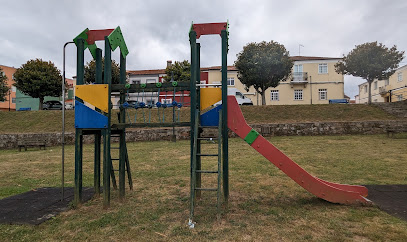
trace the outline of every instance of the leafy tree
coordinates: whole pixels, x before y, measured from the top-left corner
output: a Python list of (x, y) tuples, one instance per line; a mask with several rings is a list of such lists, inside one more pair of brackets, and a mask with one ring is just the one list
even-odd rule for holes
[(6, 97), (10, 89), (7, 85), (7, 77), (4, 73), (1, 67), (0, 68), (0, 100), (1, 102), (6, 101)]
[(235, 61), (235, 65), (238, 70), (238, 79), (245, 85), (247, 90), (252, 86), (254, 87), (257, 92), (261, 94), (262, 98), (262, 105), (266, 105), (265, 91), (270, 87), (274, 87), (278, 86), (280, 81), (286, 81), (290, 76), (293, 63), (289, 56), (289, 52), (285, 49), (284, 45), (274, 41), (266, 42), (265, 41), (258, 43), (250, 43), (243, 47), (243, 49), (237, 56), (237, 60)]
[(368, 104), (371, 104), (371, 84), (376, 79), (381, 80), (389, 78), (396, 70), (399, 64), (404, 57), (404, 51), (397, 51), (396, 45), (389, 49), (389, 48), (378, 42), (365, 43), (357, 46), (347, 55), (343, 57), (343, 60), (335, 64), (336, 72), (342, 74), (348, 74), (360, 77), (364, 79), (368, 82), (369, 89), (368, 94)]
[(164, 75), (164, 81), (169, 82), (170, 80), (173, 75), (174, 81), (181, 82), (189, 82), (190, 80), (190, 68), (191, 64), (186, 60), (185, 60), (181, 62), (177, 61), (175, 61), (175, 63), (170, 66), (167, 67), (165, 71), (166, 75), (165, 77)]
[[(84, 82), (87, 83), (94, 83), (96, 79), (96, 61), (92, 60), (85, 65), (84, 74)], [(112, 84), (119, 84), (120, 82), (120, 69), (119, 64), (112, 60), (111, 69), (112, 67)], [(104, 80), (104, 58), (102, 58), (102, 80)]]
[(15, 86), (23, 93), (30, 96), (34, 98), (39, 98), (39, 109), (42, 110), (42, 105), (45, 96), (50, 96), (57, 97), (61, 96), (62, 92), (61, 85), (61, 81), (62, 77), (60, 72), (55, 66), (52, 62), (47, 62), (40, 59), (36, 59), (34, 60), (30, 60), (17, 69), (14, 75)]

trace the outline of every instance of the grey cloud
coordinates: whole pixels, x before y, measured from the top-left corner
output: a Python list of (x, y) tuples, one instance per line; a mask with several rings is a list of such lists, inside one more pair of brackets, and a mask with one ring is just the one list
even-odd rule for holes
[[(164, 68), (167, 60), (190, 59), (188, 33), (191, 22), (220, 22), (230, 20), (230, 34), (228, 64), (232, 64), (246, 43), (275, 40), (285, 45), (292, 55), (298, 55), (298, 44), (303, 44), (301, 55), (336, 57), (348, 53), (355, 45), (377, 40), (389, 46), (396, 45), (401, 50), (407, 50), (405, 30), (407, 4), (404, 0), (385, 1), (375, 0), (371, 1), (365, 0), (324, 1), (320, 0), (302, 1), (298, 0), (280, 1), (255, 0), (251, 1), (238, 0), (234, 1), (190, 1), (186, 0), (176, 1), (67, 1), (38, 0), (38, 1), (10, 1), (2, 5), (2, 23), (8, 23), (0, 25), (1, 64), (18, 67), (29, 59), (40, 58), (52, 61), (62, 70), (62, 47), (64, 43), (71, 40), (87, 27), (91, 29), (97, 29), (121, 27), (130, 52), (127, 63), (129, 69), (153, 69)], [(220, 65), (220, 38), (216, 36), (201, 37), (202, 48), (201, 61), (203, 66)], [(67, 51), (67, 76), (75, 75), (76, 52), (74, 46), (68, 46)], [(346, 76), (345, 93), (352, 97), (357, 93), (356, 85), (363, 81)], [(91, 60), (88, 52), (85, 60)], [(116, 52), (113, 57), (119, 58)]]

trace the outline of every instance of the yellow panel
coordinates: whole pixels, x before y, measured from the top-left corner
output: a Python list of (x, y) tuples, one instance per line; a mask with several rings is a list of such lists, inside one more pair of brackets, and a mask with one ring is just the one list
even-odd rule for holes
[(203, 110), (209, 107), (218, 102), (222, 100), (221, 88), (201, 88), (200, 91), (200, 102), (201, 110)]
[(89, 103), (94, 106), (106, 113), (108, 112), (108, 85), (106, 84), (94, 84), (92, 85), (78, 85), (76, 86), (75, 95), (76, 96), (81, 99), (85, 102)]

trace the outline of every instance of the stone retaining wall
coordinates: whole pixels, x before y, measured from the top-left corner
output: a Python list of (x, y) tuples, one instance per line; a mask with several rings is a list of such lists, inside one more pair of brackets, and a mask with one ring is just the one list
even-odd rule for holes
[[(407, 128), (407, 120), (396, 120), (392, 121), (374, 121), (352, 122), (319, 122), (297, 123), (271, 124), (254, 124), (251, 126), (264, 136), (294, 136), (333, 135), (356, 134), (385, 134), (387, 128), (397, 129), (401, 130)], [(18, 140), (29, 139), (38, 139), (47, 141), (47, 146), (54, 146), (62, 144), (61, 133), (43, 133), (41, 134), (0, 134), (0, 149), (8, 149), (17, 148)], [(126, 134), (126, 138), (127, 142), (144, 141), (171, 140), (172, 136), (172, 128), (158, 128), (154, 129), (146, 129), (128, 130)], [(176, 128), (177, 140), (189, 138), (189, 128), (186, 127)], [(74, 144), (74, 133), (65, 133), (65, 144)], [(93, 143), (93, 137), (91, 134), (84, 137), (84, 143)], [(202, 135), (217, 135), (217, 130), (208, 130)], [(236, 137), (236, 134), (230, 132), (230, 137)]]

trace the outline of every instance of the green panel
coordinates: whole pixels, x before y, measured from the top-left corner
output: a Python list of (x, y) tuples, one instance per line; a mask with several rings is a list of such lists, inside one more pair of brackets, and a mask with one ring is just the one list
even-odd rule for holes
[(254, 142), (259, 135), (259, 134), (256, 130), (252, 129), (246, 136), (244, 139), (244, 141), (245, 141), (250, 145)]
[(83, 39), (85, 40), (84, 45), (84, 50), (86, 50), (88, 48), (93, 58), (96, 59), (96, 51), (97, 47), (96, 44), (89, 45), (86, 40), (88, 39), (88, 37), (87, 33), (89, 30), (87, 27), (85, 30), (81, 32), (78, 36), (73, 39), (73, 40), (75, 43), (77, 47), (78, 43), (78, 39)]
[(81, 39), (79, 38), (86, 40), (88, 39), (87, 31), (88, 33), (89, 29), (87, 28), (85, 30), (81, 32), (78, 36), (73, 39), (73, 40), (75, 43), (75, 45), (78, 45), (78, 39)]
[(113, 51), (118, 47), (120, 47), (120, 50), (124, 58), (125, 57), (127, 56), (129, 52), (126, 45), (124, 38), (121, 31), (120, 27), (118, 27), (113, 31), (112, 31), (108, 38), (112, 51)]
[(68, 98), (67, 99), (69, 100), (74, 98), (74, 94), (73, 89), (69, 89), (71, 90), (68, 90)]

